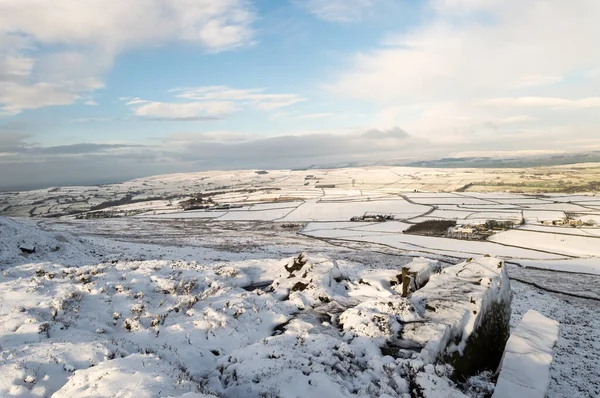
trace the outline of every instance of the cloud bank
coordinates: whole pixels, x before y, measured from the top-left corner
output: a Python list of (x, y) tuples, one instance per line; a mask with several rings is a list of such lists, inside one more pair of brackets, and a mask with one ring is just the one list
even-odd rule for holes
[(403, 163), (413, 160), (460, 156), (494, 156), (488, 149), (494, 147), (496, 153), (505, 155), (515, 153), (522, 155), (542, 153), (557, 153), (556, 148), (587, 151), (600, 148), (594, 145), (595, 139), (581, 131), (582, 138), (574, 138), (572, 134), (559, 129), (538, 131), (523, 139), (518, 132), (506, 134), (499, 140), (487, 135), (474, 135), (470, 144), (432, 142), (413, 136), (399, 127), (387, 129), (354, 129), (342, 131), (305, 132), (289, 135), (267, 137), (237, 132), (219, 131), (192, 133), (175, 133), (158, 142), (146, 145), (119, 143), (108, 144), (90, 143), (56, 146), (42, 146), (31, 143), (28, 135), (19, 133), (0, 135), (0, 190), (62, 185), (104, 183), (118, 181), (155, 174), (209, 170), (300, 168), (316, 165), (329, 166), (351, 162), (362, 162), (395, 161)]
[[(414, 134), (422, 137), (468, 141), (473, 132), (483, 132), (488, 124), (505, 125), (538, 120), (537, 127), (578, 126), (600, 123), (597, 111), (600, 79), (594, 77), (600, 65), (600, 53), (596, 49), (596, 37), (600, 37), (600, 2), (593, 0), (570, 2), (559, 0), (429, 0), (429, 21), (405, 32), (388, 34), (377, 48), (353, 54), (349, 63), (328, 86), (329, 91), (339, 96), (379, 105), (381, 125), (402, 125)], [(575, 110), (588, 112), (569, 113)], [(526, 135), (522, 124), (519, 128)]]

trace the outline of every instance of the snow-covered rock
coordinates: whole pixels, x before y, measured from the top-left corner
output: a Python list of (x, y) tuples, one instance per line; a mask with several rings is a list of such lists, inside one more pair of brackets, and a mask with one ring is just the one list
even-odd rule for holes
[(356, 336), (362, 336), (382, 340), (383, 343), (397, 339), (400, 334), (404, 324), (417, 321), (421, 318), (409, 300), (397, 295), (383, 299), (375, 299), (369, 300), (345, 311), (339, 316), (339, 323), (343, 330), (351, 333)]
[(415, 259), (410, 263), (403, 267), (407, 269), (411, 274), (415, 274), (414, 282), (416, 289), (419, 289), (426, 285), (431, 277), (433, 275), (440, 272), (442, 268), (439, 261), (432, 260), (421, 257)]
[(93, 248), (90, 243), (69, 234), (60, 234), (44, 231), (32, 225), (32, 221), (19, 222), (7, 217), (0, 216), (0, 271), (8, 264), (12, 265), (30, 263), (38, 261), (48, 262), (57, 261), (64, 265), (79, 265), (83, 263), (97, 262)]
[(277, 296), (283, 299), (287, 299), (301, 309), (309, 308), (327, 304), (348, 294), (348, 278), (340, 269), (335, 261), (329, 258), (309, 256), (303, 253), (292, 259), (284, 265), (279, 277), (272, 282), (271, 291)]
[(510, 283), (503, 261), (490, 257), (480, 257), (446, 268), (439, 274), (432, 277), (426, 286), (412, 295), (411, 300), (425, 321), (407, 325), (403, 330), (403, 337), (423, 345), (420, 356), (425, 363), (433, 363), (439, 359), (451, 363), (455, 368), (455, 377), (464, 378), (484, 369), (493, 370), (499, 363), (504, 345), (508, 338), (511, 294)]
[(552, 351), (558, 340), (559, 330), (559, 323), (548, 318), (533, 310), (529, 310), (523, 317), (510, 337), (506, 345), (500, 373), (494, 393), (493, 398), (508, 398), (517, 397), (540, 398), (546, 397), (550, 381), (550, 368), (552, 361)]
[(20, 243), (19, 248), (21, 251), (22, 252), (26, 254), (30, 254), (35, 253), (36, 247), (34, 243), (30, 242), (25, 242), (21, 244)]

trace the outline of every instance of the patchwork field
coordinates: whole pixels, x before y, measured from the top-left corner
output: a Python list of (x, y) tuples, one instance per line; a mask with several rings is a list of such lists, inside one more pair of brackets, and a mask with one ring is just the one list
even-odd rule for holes
[[(267, 202), (294, 202), (310, 200), (329, 201), (367, 200), (380, 201), (397, 198), (402, 194), (418, 199), (420, 204), (453, 205), (467, 210), (489, 205), (489, 198), (499, 204), (509, 202), (524, 206), (531, 202), (540, 209), (555, 210), (555, 202), (568, 201), (569, 195), (598, 192), (600, 187), (600, 164), (589, 164), (521, 169), (431, 169), (396, 167), (375, 167), (322, 170), (271, 170), (265, 173), (256, 171), (239, 171), (205, 172), (148, 177), (117, 184), (86, 187), (53, 187), (31, 191), (0, 193), (0, 214), (11, 216), (54, 216), (106, 209), (132, 214), (152, 211), (167, 212), (183, 200), (202, 193), (220, 203), (257, 204)], [(582, 199), (574, 211), (581, 206), (596, 212), (600, 211), (598, 198), (574, 196), (575, 200)], [(495, 195), (479, 201), (479, 193), (495, 193)], [(451, 193), (431, 198), (430, 193)], [(560, 210), (569, 210), (568, 205)], [(542, 194), (552, 194), (547, 198)]]

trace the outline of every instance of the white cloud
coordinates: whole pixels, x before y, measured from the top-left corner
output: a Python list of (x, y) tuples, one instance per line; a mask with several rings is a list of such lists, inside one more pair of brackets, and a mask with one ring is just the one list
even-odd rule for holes
[(34, 63), (32, 59), (22, 56), (15, 54), (7, 54), (3, 57), (0, 57), (0, 77), (4, 80), (8, 80), (12, 78), (16, 79), (29, 76), (33, 68)]
[(89, 123), (94, 123), (109, 122), (113, 121), (118, 120), (117, 118), (103, 117), (94, 117), (86, 118), (88, 117), (84, 118), (75, 118), (70, 120), (69, 122), (72, 123), (76, 124)]
[(485, 105), (504, 107), (530, 107), (556, 109), (585, 109), (600, 108), (600, 97), (592, 97), (580, 99), (572, 99), (548, 97), (517, 97), (515, 98), (508, 97), (504, 98), (494, 98), (483, 101)]
[(178, 103), (154, 102), (150, 102), (134, 108), (135, 115), (159, 119), (172, 120), (190, 120), (219, 119), (237, 110), (234, 103), (228, 102), (200, 102)]
[(257, 108), (264, 110), (272, 110), (289, 106), (295, 104), (299, 102), (305, 101), (305, 99), (296, 97), (296, 96), (291, 95), (286, 97), (285, 96), (275, 97), (269, 99), (265, 99), (257, 102)]
[(596, 37), (600, 37), (600, 25), (595, 22), (600, 16), (600, 3), (595, 0), (578, 0), (577, 5), (559, 0), (532, 0), (527, 2), (507, 0), (494, 7), (492, 15), (484, 19), (474, 16), (456, 24), (451, 16), (441, 13), (431, 22), (421, 26), (408, 33), (385, 39), (388, 46), (355, 55), (351, 66), (331, 88), (343, 94), (384, 102), (396, 100), (409, 99), (420, 96), (424, 98), (479, 95), (503, 91), (510, 87), (544, 85), (554, 82), (575, 71), (600, 67), (600, 54), (596, 49)]
[(495, 121), (496, 124), (509, 124), (526, 123), (535, 121), (538, 120), (534, 117), (526, 115), (519, 115), (515, 116), (511, 116), (503, 118), (500, 119)]
[(3, 32), (19, 32), (32, 37), (36, 42), (49, 44), (53, 43), (86, 45), (107, 47), (115, 49), (138, 45), (146, 45), (151, 40), (164, 42), (175, 39), (182, 39), (197, 43), (209, 49), (220, 50), (238, 46), (251, 39), (252, 31), (250, 26), (255, 18), (248, 2), (244, 0), (129, 0), (108, 4), (103, 0), (88, 0), (74, 2), (70, 0), (55, 0), (51, 2), (44, 0), (1, 0), (0, 5), (0, 25)]
[[(289, 120), (315, 120), (337, 118), (341, 118), (345, 117), (349, 115), (348, 113), (340, 112), (325, 112), (311, 113), (291, 112), (287, 112), (281, 111), (273, 114), (269, 117), (273, 120), (278, 120), (282, 119)], [(363, 116), (365, 115), (358, 114), (357, 116)]]
[(466, 14), (474, 12), (478, 12), (491, 9), (499, 5), (502, 0), (432, 0), (432, 5), (435, 10), (441, 13), (458, 14)]
[(562, 81), (564, 79), (560, 76), (535, 75), (529, 76), (524, 76), (518, 79), (515, 83), (511, 88), (519, 89), (520, 88), (537, 87), (551, 85)]
[(121, 97), (123, 98), (118, 98), (122, 101), (126, 101), (126, 105), (137, 105), (147, 103), (149, 103), (153, 101), (143, 100), (138, 97), (133, 98), (127, 97)]
[(69, 0), (0, 0), (0, 89), (3, 93), (0, 98), (0, 113), (15, 114), (25, 109), (31, 109), (44, 106), (69, 104), (81, 99), (84, 94), (102, 87), (101, 77), (111, 66), (117, 55), (131, 48), (160, 45), (175, 41), (187, 41), (209, 52), (223, 51), (251, 43), (253, 35), (252, 24), (255, 17), (249, 0), (128, 0), (108, 3), (104, 0), (73, 1)]
[[(579, 0), (575, 2), (555, 0), (428, 0), (434, 15), (409, 31), (385, 37), (379, 47), (353, 55), (349, 63), (327, 89), (340, 97), (372, 102), (381, 106), (380, 121), (383, 126), (400, 125), (415, 135), (432, 139), (469, 141), (469, 137), (488, 129), (490, 123), (510, 127), (518, 122), (510, 119), (515, 113), (509, 107), (536, 107), (535, 117), (540, 125), (575, 126), (593, 119), (596, 106), (596, 96), (600, 87), (598, 80), (591, 82), (592, 71), (600, 69), (600, 58), (596, 37), (600, 37), (600, 3), (596, 0)], [(560, 117), (547, 110), (558, 109), (588, 109), (585, 119)]]
[(210, 86), (206, 87), (199, 87), (177, 88), (168, 91), (174, 93), (176, 98), (188, 100), (188, 102), (158, 102), (146, 100), (136, 97), (123, 97), (119, 99), (131, 107), (135, 115), (156, 118), (166, 120), (206, 120), (223, 118), (236, 111), (252, 107), (268, 111), (289, 106), (306, 100), (304, 98), (294, 94), (266, 94), (264, 89), (234, 89), (224, 86)]
[(302, 120), (309, 120), (320, 119), (329, 118), (342, 115), (341, 113), (325, 112), (321, 113), (317, 113), (301, 114), (290, 117), (293, 119)]
[(226, 86), (209, 86), (207, 87), (198, 87), (178, 88), (170, 91), (177, 93), (176, 97), (198, 101), (213, 101), (217, 100), (222, 101), (232, 101), (253, 104), (259, 108), (265, 110), (271, 110), (288, 106), (307, 100), (295, 94), (273, 94), (265, 93), (265, 89), (233, 89)]
[(375, 12), (376, 10), (384, 8), (386, 4), (389, 5), (389, 1), (385, 0), (294, 0), (294, 2), (319, 18), (327, 21), (344, 23), (361, 21), (367, 16)]
[(245, 133), (230, 131), (208, 131), (210, 132), (188, 133), (175, 133), (166, 138), (165, 141), (177, 145), (186, 145), (190, 143), (209, 142), (236, 143), (245, 142), (261, 138), (261, 136)]
[(80, 97), (79, 93), (83, 91), (95, 90), (104, 87), (100, 81), (88, 80), (90, 81), (48, 83), (44, 82), (25, 85), (9, 82), (0, 83), (0, 104), (5, 104), (0, 109), (0, 114), (4, 113), (7, 116), (15, 115), (26, 109), (33, 109), (47, 106), (62, 105), (67, 105), (72, 103)]
[(590, 70), (584, 73), (584, 76), (587, 78), (593, 79), (600, 78), (600, 68), (596, 69)]

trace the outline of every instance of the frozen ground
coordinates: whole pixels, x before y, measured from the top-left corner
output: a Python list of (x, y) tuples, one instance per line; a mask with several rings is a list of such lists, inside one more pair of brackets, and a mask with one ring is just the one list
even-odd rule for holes
[[(314, 241), (310, 248), (313, 254), (323, 247), (323, 253), (286, 258), (279, 249), (284, 246), (288, 251), (306, 247), (303, 236), (294, 245), (282, 239), (277, 246), (232, 251), (244, 234), (243, 225), (237, 225), (238, 234), (230, 232), (231, 246), (223, 246), (220, 237), (201, 232), (194, 235), (198, 245), (173, 246), (148, 243), (163, 232), (153, 224), (141, 243), (96, 236), (91, 229), (85, 237), (76, 237), (46, 223), (46, 231), (0, 217), (2, 244), (0, 291), (0, 396), (34, 397), (195, 396), (281, 396), (404, 396), (417, 388), (449, 396), (462, 396), (459, 387), (449, 380), (449, 369), (430, 366), (411, 349), (402, 359), (384, 355), (381, 347), (394, 340), (401, 325), (429, 319), (397, 292), (398, 268), (414, 260), (410, 257), (377, 255), (339, 248)], [(268, 246), (268, 237), (248, 230), (245, 236), (255, 236), (254, 244)], [(29, 241), (36, 253), (21, 254), (18, 247)], [(359, 302), (369, 316), (364, 317), (353, 310)], [(345, 333), (337, 329), (337, 318), (343, 319)], [(103, 231), (112, 223), (97, 222)], [(428, 334), (436, 336), (437, 325)], [(370, 325), (370, 317), (381, 319)]]
[[(513, 289), (512, 316), (511, 323), (514, 328), (527, 310), (534, 309), (544, 315), (559, 322), (560, 328), (558, 343), (554, 350), (553, 361), (551, 367), (551, 377), (548, 397), (590, 398), (600, 396), (600, 320), (598, 316), (600, 309), (600, 301), (579, 298), (552, 293), (512, 280), (511, 284)], [(569, 286), (563, 285), (564, 289), (568, 291)]]
[[(399, 356), (397, 333), (415, 331), (431, 310), (399, 298), (398, 275), (403, 265), (434, 263), (450, 270), (469, 258), (491, 255), (507, 261), (512, 289), (512, 327), (531, 308), (560, 323), (560, 334), (552, 362), (549, 397), (597, 397), (600, 393), (600, 322), (597, 315), (600, 308), (600, 229), (592, 223), (578, 228), (544, 225), (540, 222), (574, 217), (585, 221), (600, 220), (600, 201), (594, 195), (540, 195), (462, 192), (413, 192), (424, 189), (452, 191), (486, 175), (391, 168), (319, 171), (224, 172), (152, 177), (116, 185), (67, 188), (0, 194), (0, 212), (16, 215), (54, 215), (63, 217), (20, 219), (18, 223), (0, 216), (0, 396), (34, 397), (159, 396), (185, 397), (224, 396), (307, 396), (490, 397), (494, 379), (487, 374), (464, 385), (451, 382), (449, 369), (417, 362), (424, 342), (415, 337)], [(403, 234), (413, 223), (433, 219), (457, 220), (460, 225), (492, 219), (526, 223), (483, 242)], [(215, 209), (182, 210), (179, 203), (208, 192)], [(448, 302), (467, 326), (479, 322), (477, 316), (459, 314), (474, 303), (441, 297), (439, 303)], [(428, 286), (438, 292), (450, 285), (472, 287), (495, 276), (472, 276), (472, 282), (436, 280)], [(350, 222), (350, 217), (394, 215), (390, 222)], [(287, 270), (300, 253), (308, 253), (300, 272)], [(104, 218), (76, 219), (70, 212)], [(472, 294), (475, 305), (488, 299)], [(23, 254), (19, 248), (35, 249), (35, 253)]]
[[(296, 234), (302, 225), (292, 228), (264, 222), (214, 223), (122, 219), (66, 222), (44, 221), (39, 231), (34, 221), (26, 228), (3, 218), (0, 293), (1, 333), (0, 396), (42, 397), (111, 396), (126, 392), (140, 396), (203, 396), (198, 393), (228, 396), (257, 396), (262, 393), (286, 396), (349, 396), (410, 395), (412, 376), (401, 360), (383, 356), (379, 347), (386, 334), (363, 323), (352, 310), (341, 316), (349, 333), (370, 337), (345, 340), (331, 324), (346, 306), (370, 302), (378, 309), (377, 300), (399, 295), (391, 284), (400, 267), (413, 261), (409, 252), (378, 253), (367, 243), (344, 247)], [(541, 288), (513, 281), (513, 324), (531, 307), (561, 323), (561, 332), (551, 370), (550, 397), (585, 397), (600, 394), (597, 382), (600, 347), (599, 301), (552, 293), (559, 289), (595, 298), (594, 287), (600, 285), (600, 278), (510, 266), (509, 273), (526, 282), (535, 281)], [(287, 290), (305, 279), (289, 279), (284, 268), (300, 252), (320, 253), (309, 260), (317, 265), (319, 286), (281, 300)], [(482, 396), (454, 385), (441, 369), (423, 368), (419, 379), (427, 389), (437, 385), (439, 396)], [(28, 241), (36, 244), (36, 253), (26, 256), (15, 250), (16, 245)], [(350, 292), (332, 280), (342, 276), (349, 279)], [(297, 316), (298, 308), (315, 308), (325, 307)], [(410, 313), (397, 312), (402, 322), (410, 322)], [(324, 303), (323, 297), (337, 297), (334, 305)], [(279, 286), (272, 294), (264, 291), (268, 285)], [(287, 380), (294, 380), (293, 391), (286, 390)], [(458, 261), (441, 256), (441, 261)]]

